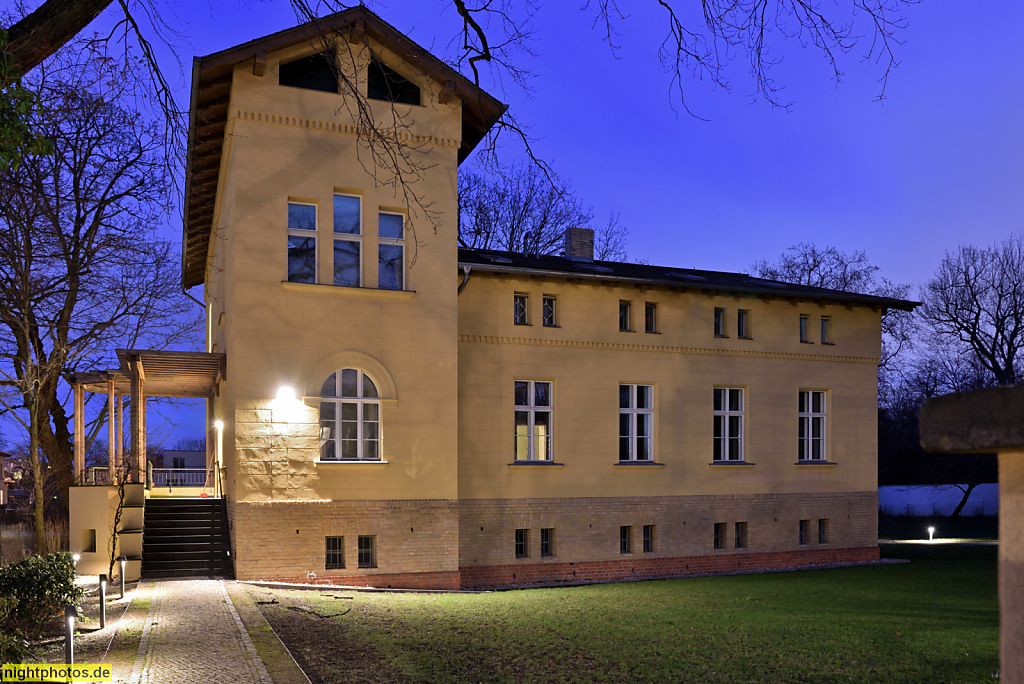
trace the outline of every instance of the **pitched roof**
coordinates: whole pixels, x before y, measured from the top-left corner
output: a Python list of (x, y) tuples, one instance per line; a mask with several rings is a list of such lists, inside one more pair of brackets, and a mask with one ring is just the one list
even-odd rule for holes
[(769, 280), (745, 274), (647, 265), (632, 263), (605, 261), (579, 261), (558, 256), (522, 254), (502, 251), (459, 248), (459, 264), (476, 270), (503, 273), (516, 273), (612, 282), (642, 284), (713, 293), (746, 294), (765, 297), (811, 300), (909, 311), (918, 306), (919, 302), (821, 288)]
[(462, 100), (462, 142), (458, 154), (459, 162), (463, 161), (506, 110), (506, 106), (363, 6), (358, 6), (209, 55), (194, 59), (186, 169), (182, 267), (182, 281), (185, 288), (203, 284), (228, 109), (233, 70), (237, 64), (251, 60), (258, 63), (267, 53), (310, 41), (331, 33), (357, 33), (362, 37), (368, 37), (398, 54), (420, 73), (432, 78)]

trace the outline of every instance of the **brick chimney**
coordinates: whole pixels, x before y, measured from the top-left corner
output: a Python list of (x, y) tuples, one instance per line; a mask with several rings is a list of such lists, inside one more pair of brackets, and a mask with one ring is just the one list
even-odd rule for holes
[(588, 228), (570, 227), (565, 231), (564, 246), (564, 257), (576, 261), (583, 261), (592, 262), (594, 259), (594, 231)]

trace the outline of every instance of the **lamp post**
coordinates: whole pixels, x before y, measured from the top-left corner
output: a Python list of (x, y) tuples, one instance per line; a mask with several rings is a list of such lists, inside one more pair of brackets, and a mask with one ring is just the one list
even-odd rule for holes
[(120, 568), (120, 598), (123, 599), (125, 594), (125, 573), (127, 558), (125, 555), (121, 555), (118, 559)]
[(100, 630), (105, 629), (106, 617), (106, 594), (107, 574), (99, 574), (99, 591), (100, 613)]
[(929, 536), (929, 541), (933, 541), (933, 536), (936, 528), (933, 526), (931, 526), (927, 528), (927, 529)]
[(68, 665), (74, 665), (73, 648), (73, 637), (74, 623), (78, 616), (77, 611), (74, 606), (67, 606), (64, 611), (65, 617), (65, 663)]

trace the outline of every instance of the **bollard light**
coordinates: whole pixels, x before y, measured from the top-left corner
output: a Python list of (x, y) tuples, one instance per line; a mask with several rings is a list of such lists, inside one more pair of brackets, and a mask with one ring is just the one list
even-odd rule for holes
[(70, 665), (74, 665), (73, 648), (73, 637), (74, 623), (78, 616), (77, 611), (74, 606), (67, 606), (64, 611), (65, 617), (65, 664)]
[(80, 559), (80, 554), (76, 553), (72, 556), (74, 562), (77, 567), (77, 564)]
[(100, 630), (105, 629), (106, 617), (106, 594), (107, 574), (99, 574), (99, 590), (100, 612)]
[(118, 557), (120, 568), (120, 598), (123, 599), (125, 594), (125, 572), (127, 560), (127, 556), (122, 555)]
[(929, 536), (929, 541), (933, 541), (933, 536), (936, 528), (933, 526), (931, 526), (927, 528), (927, 529)]

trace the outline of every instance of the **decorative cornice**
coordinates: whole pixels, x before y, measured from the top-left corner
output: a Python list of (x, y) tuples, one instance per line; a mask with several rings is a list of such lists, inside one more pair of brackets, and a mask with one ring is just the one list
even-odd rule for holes
[(376, 132), (366, 127), (336, 122), (244, 110), (234, 110), (229, 118), (230, 121), (241, 120), (318, 130), (363, 137), (384, 135), (390, 139), (413, 144), (423, 144), (458, 149), (460, 145), (459, 140), (428, 135), (418, 135), (403, 131)]
[(709, 356), (819, 362), (877, 365), (878, 359), (867, 357), (828, 355), (818, 355), (781, 352), (719, 349), (695, 347), (669, 346), (582, 341), (578, 340), (560, 340), (459, 334), (458, 341), (467, 343), (562, 347), (566, 348), (675, 354), (680, 355)]

